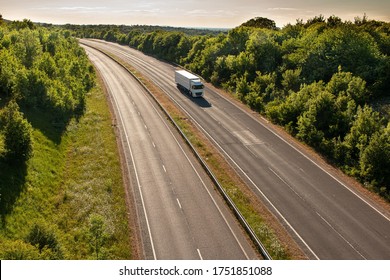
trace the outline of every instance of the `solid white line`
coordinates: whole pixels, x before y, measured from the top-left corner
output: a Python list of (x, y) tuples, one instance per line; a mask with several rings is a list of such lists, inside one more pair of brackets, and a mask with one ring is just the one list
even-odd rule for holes
[(199, 249), (197, 249), (198, 254), (200, 258), (200, 260), (203, 260), (203, 258), (201, 254)]
[(182, 208), (181, 204), (178, 198), (176, 199), (178, 204), (180, 208), (181, 210)]

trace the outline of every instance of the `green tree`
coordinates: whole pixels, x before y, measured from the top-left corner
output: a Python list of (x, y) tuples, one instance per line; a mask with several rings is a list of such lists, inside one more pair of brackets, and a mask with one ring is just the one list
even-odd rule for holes
[(338, 26), (342, 24), (342, 22), (341, 18), (338, 17), (334, 15), (330, 16), (327, 20), (327, 22), (328, 26), (333, 27), (334, 27)]
[[(304, 112), (308, 110), (308, 101), (319, 93), (324, 91), (325, 87), (323, 82), (319, 82), (317, 83), (313, 83), (309, 85), (303, 85), (301, 89), (297, 92), (293, 92), (281, 103), (276, 106), (273, 104), (272, 108), (274, 117), (278, 117), (274, 120), (281, 124), (286, 126), (290, 132), (295, 133), (298, 119)], [(267, 115), (271, 112), (267, 111)]]
[(308, 43), (302, 50), (306, 49), (306, 56), (303, 52), (303, 58), (301, 61), (302, 72), (309, 81), (322, 80), (329, 81), (333, 74), (337, 72), (340, 65), (344, 71), (353, 73), (354, 75), (362, 77), (365, 81), (371, 85), (375, 83), (375, 80), (378, 76), (380, 68), (378, 66), (384, 63), (377, 45), (374, 40), (369, 34), (355, 30), (354, 28), (345, 26), (326, 30), (317, 37), (313, 38), (313, 41)]
[(307, 104), (308, 110), (303, 113), (299, 118), (297, 123), (297, 127), (298, 131), (297, 137), (303, 140), (307, 143), (312, 145), (317, 148), (320, 148), (320, 144), (327, 139), (337, 136), (337, 131), (334, 131), (335, 124), (337, 123), (335, 103), (334, 95), (325, 90), (308, 100)]
[(263, 28), (275, 30), (276, 28), (277, 30), (276, 25), (274, 21), (267, 18), (261, 17), (255, 17), (242, 24), (241, 26), (252, 27)]
[(297, 137), (310, 145), (314, 146), (316, 148), (320, 147), (320, 143), (323, 141), (324, 137), (324, 133), (321, 131), (317, 129), (316, 124), (317, 120), (315, 114), (312, 113), (314, 112), (306, 111), (298, 118), (297, 126), (298, 134), (297, 132)]
[(356, 116), (349, 133), (346, 135), (344, 143), (346, 145), (348, 152), (347, 156), (348, 164), (351, 166), (358, 166), (359, 159), (361, 155), (365, 149), (368, 145), (373, 134), (379, 131), (381, 126), (381, 119), (378, 112), (373, 111), (372, 107), (366, 105), (362, 109), (359, 105)]
[(32, 154), (32, 128), (28, 121), (24, 118), (22, 113), (19, 111), (19, 107), (15, 101), (11, 101), (6, 107), (3, 111), (1, 117), (4, 128), (3, 127), (4, 142), (7, 158), (12, 161), (16, 161), (25, 160), (29, 159)]
[(40, 254), (45, 253), (43, 254), (48, 255), (52, 259), (62, 259), (63, 257), (59, 243), (56, 236), (53, 231), (46, 228), (46, 226), (38, 224), (35, 224), (31, 229), (27, 237), (26, 236), (26, 241), (37, 248), (38, 248)]
[(187, 56), (192, 46), (192, 42), (191, 42), (190, 38), (189, 38), (183, 34), (181, 37), (179, 42), (177, 46), (177, 49), (175, 57), (175, 61), (179, 63), (181, 63), (184, 57), (185, 58)]
[(239, 53), (244, 51), (246, 46), (246, 43), (249, 38), (250, 30), (249, 32), (248, 28), (239, 27), (233, 29), (229, 31), (226, 39), (230, 49), (229, 53), (233, 55), (238, 55)]
[(18, 78), (17, 75), (21, 70), (22, 66), (23, 67), (16, 57), (13, 55), (12, 51), (5, 49), (1, 49), (0, 54), (0, 98), (11, 97), (14, 93), (14, 88)]
[(309, 26), (314, 25), (320, 23), (325, 23), (325, 19), (323, 15), (321, 14), (318, 16), (316, 16), (313, 18), (308, 19), (305, 25), (305, 27), (311, 27)]
[(22, 21), (13, 21), (11, 25), (13, 27), (18, 30), (24, 29), (28, 29), (32, 30), (36, 28), (35, 24), (30, 20), (29, 19), (25, 19)]
[(268, 73), (275, 72), (282, 61), (282, 55), (281, 48), (278, 43), (275, 39), (273, 32), (266, 30), (254, 30), (251, 34), (247, 42), (246, 47), (246, 54), (250, 57), (252, 66), (255, 71), (260, 71), (263, 73)]
[(118, 36), (115, 31), (111, 30), (109, 30), (103, 37), (103, 39), (107, 41), (116, 42), (117, 40), (117, 36)]
[(32, 31), (28, 29), (24, 29), (20, 31), (19, 30), (17, 39), (13, 47), (17, 56), (21, 61), (26, 68), (31, 68), (35, 59), (42, 53), (42, 47), (38, 35), (37, 31)]
[(255, 101), (256, 106), (252, 107), (253, 108), (259, 110), (263, 109), (263, 100), (267, 103), (271, 100), (272, 100), (277, 96), (276, 83), (276, 73), (263, 74), (259, 71), (256, 71), (256, 76), (253, 82), (250, 83), (249, 88), (250, 86), (250, 91), (255, 98), (256, 98), (256, 103)]
[(281, 83), (284, 91), (287, 95), (289, 91), (293, 91), (295, 92), (299, 90), (302, 82), (302, 80), (300, 76), (301, 74), (301, 69), (298, 69), (294, 70), (286, 70), (282, 75), (282, 81)]
[(247, 80), (247, 75), (244, 75), (237, 80), (236, 89), (236, 93), (239, 99), (244, 102), (245, 100), (246, 95), (250, 92), (250, 89)]
[(102, 254), (103, 247), (106, 243), (109, 237), (108, 233), (106, 232), (106, 228), (104, 222), (104, 218), (101, 216), (96, 214), (92, 214), (90, 218), (90, 221), (88, 233), (88, 237), (92, 251), (96, 254), (96, 259), (102, 258)]
[(34, 246), (29, 243), (22, 240), (14, 240), (2, 239), (4, 240), (0, 240), (0, 259), (5, 260), (35, 260), (42, 259), (41, 255), (37, 247)]
[(362, 153), (360, 160), (360, 167), (361, 171), (360, 176), (365, 180), (371, 183), (374, 187), (378, 187), (381, 192), (386, 192), (388, 196), (390, 193), (390, 122), (386, 128), (381, 131), (375, 133), (371, 138), (369, 143)]

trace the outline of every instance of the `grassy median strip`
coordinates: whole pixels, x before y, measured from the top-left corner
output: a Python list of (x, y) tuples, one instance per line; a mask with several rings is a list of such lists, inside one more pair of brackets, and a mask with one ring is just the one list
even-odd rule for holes
[(123, 65), (144, 84), (164, 108), (183, 132), (197, 151), (206, 162), (224, 189), (233, 201), (269, 252), (273, 259), (305, 259), (306, 257), (295, 242), (270, 212), (266, 208), (253, 194), (248, 187), (209, 140), (199, 130), (191, 121), (173, 102), (166, 94), (150, 80), (140, 73), (132, 66), (115, 55), (107, 54)]
[(116, 138), (109, 109), (101, 82), (97, 80), (97, 84), (88, 95), (85, 114), (78, 119), (72, 119), (64, 130), (59, 131), (57, 125), (38, 115), (46, 113), (32, 111), (26, 112), (31, 120), (36, 119), (35, 123), (40, 122), (33, 130), (34, 155), (27, 163), (25, 169), (18, 173), (18, 189), (14, 196), (14, 203), (12, 209), (2, 215), (2, 221), (0, 229), (0, 258), (5, 259), (132, 259), (126, 202)]

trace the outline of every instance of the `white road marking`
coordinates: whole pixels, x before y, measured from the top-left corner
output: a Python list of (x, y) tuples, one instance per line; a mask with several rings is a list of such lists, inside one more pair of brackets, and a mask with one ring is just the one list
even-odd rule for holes
[(367, 260), (351, 243), (347, 240), (345, 239), (343, 235), (336, 230), (326, 219), (317, 212), (316, 213), (317, 215), (338, 235), (355, 251), (356, 252), (365, 260)]
[(199, 249), (197, 249), (198, 254), (200, 258), (200, 260), (203, 260), (203, 258), (201, 254)]
[(289, 184), (281, 177), (270, 167), (268, 167), (271, 172), (277, 177), (287, 186), (300, 198), (305, 201), (305, 199), (298, 193), (294, 190), (290, 184)]
[[(338, 235), (355, 251), (364, 259), (367, 259), (343, 236), (322, 216), (316, 211), (315, 211), (318, 216)], [(268, 167), (271, 172), (275, 174), (276, 178), (277, 177), (287, 186), (300, 198), (305, 201), (305, 199), (293, 189), (291, 185), (287, 183), (284, 179), (275, 172), (272, 168)]]
[(181, 204), (178, 198), (176, 199), (178, 204), (180, 208), (181, 210), (182, 208)]

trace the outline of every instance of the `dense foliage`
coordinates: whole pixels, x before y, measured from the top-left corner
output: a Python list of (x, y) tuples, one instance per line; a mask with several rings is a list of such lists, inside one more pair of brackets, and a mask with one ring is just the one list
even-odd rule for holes
[[(344, 22), (334, 15), (326, 19), (321, 15), (305, 22), (301, 20), (277, 30), (273, 21), (262, 18), (255, 18), (226, 33), (203, 35), (189, 35), (179, 31), (151, 30), (133, 28), (127, 33), (121, 33), (118, 29), (106, 31), (101, 39), (127, 44), (144, 52), (169, 61), (181, 64), (216, 85), (236, 94), (239, 99), (254, 109), (268, 116), (272, 121), (283, 126), (296, 137), (312, 146), (349, 174), (353, 175), (388, 198), (390, 190), (389, 145), (389, 113), (382, 114), (377, 105), (373, 110), (373, 104), (382, 104), (389, 95), (390, 85), (390, 24), (364, 18), (356, 18), (354, 22)], [(78, 29), (78, 35), (89, 37), (91, 33), (85, 34), (83, 29)]]
[(71, 115), (83, 113), (85, 102), (85, 94), (92, 86), (91, 68), (84, 52), (79, 48), (76, 40), (59, 32), (50, 32), (42, 28), (37, 28), (29, 19), (22, 22), (14, 22), (7, 24), (2, 24), (0, 28), (0, 97), (1, 103), (4, 108), (0, 121), (0, 131), (3, 135), (4, 142), (2, 155), (8, 159), (27, 159), (31, 153), (31, 126), (20, 111), (21, 106), (25, 110), (34, 109), (51, 112), (53, 116), (53, 122), (65, 122)]
[[(44, 150), (52, 150), (51, 146), (43, 140), (38, 143), (33, 143), (37, 136), (48, 132), (48, 139), (52, 136), (49, 132), (55, 131), (61, 134), (71, 118), (83, 114), (85, 106), (86, 94), (93, 85), (94, 77), (93, 69), (85, 53), (78, 45), (78, 41), (69, 36), (69, 32), (59, 31), (51, 31), (37, 26), (29, 20), (10, 22), (5, 22), (0, 15), (0, 232), (0, 259), (57, 259), (64, 258), (60, 246), (53, 229), (46, 222), (29, 227), (25, 225), (27, 233), (23, 236), (3, 236), (6, 228), (7, 215), (15, 209), (18, 198), (26, 187), (31, 195), (33, 189), (43, 189), (48, 188), (56, 182), (44, 182), (38, 172), (41, 167), (36, 160), (32, 172), (28, 174), (28, 167), (30, 161), (34, 161), (34, 147), (45, 146)], [(34, 211), (45, 212), (41, 209), (50, 209), (51, 205), (40, 205)], [(37, 184), (24, 184), (28, 176), (33, 177)], [(35, 197), (31, 196), (27, 204), (33, 203)], [(57, 159), (47, 158), (48, 165)], [(35, 216), (31, 215), (29, 222), (33, 223)], [(54, 166), (47, 169), (54, 170), (61, 166)], [(56, 137), (52, 142), (58, 143)], [(44, 188), (38, 184), (45, 184)]]

